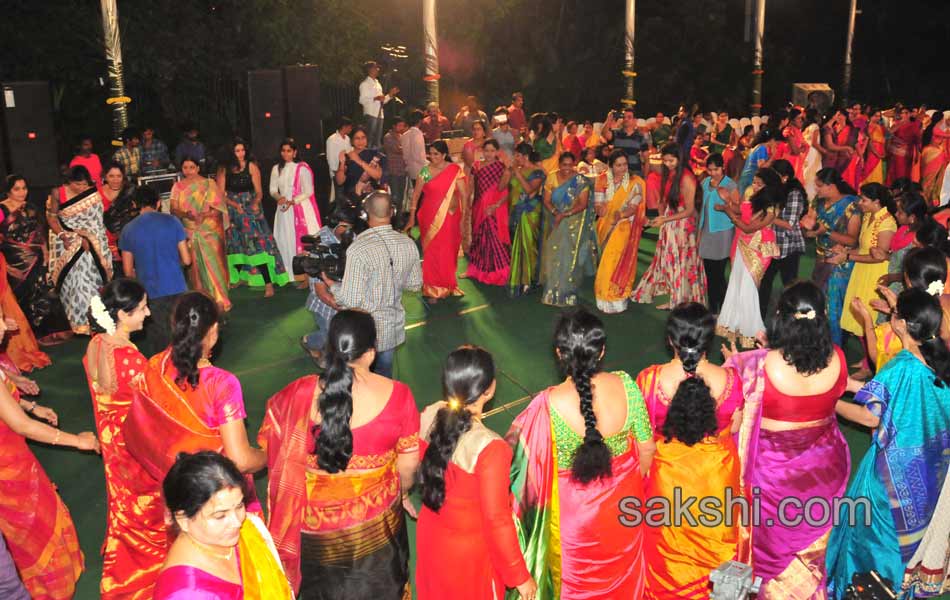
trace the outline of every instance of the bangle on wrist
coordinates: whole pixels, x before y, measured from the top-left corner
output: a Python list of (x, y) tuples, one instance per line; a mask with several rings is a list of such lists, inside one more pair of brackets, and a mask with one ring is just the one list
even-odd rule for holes
[(32, 401), (30, 407), (26, 409), (26, 412), (31, 414), (34, 413), (34, 412), (37, 407), (37, 403), (36, 401)]
[(53, 446), (58, 445), (58, 443), (62, 433), (62, 430), (57, 430), (56, 434), (54, 437), (52, 443)]

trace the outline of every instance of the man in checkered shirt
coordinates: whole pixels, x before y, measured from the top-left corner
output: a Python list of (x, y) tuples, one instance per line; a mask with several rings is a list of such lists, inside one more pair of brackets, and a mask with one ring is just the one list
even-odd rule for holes
[(343, 282), (335, 282), (322, 275), (337, 308), (346, 308), (362, 310), (372, 315), (377, 328), (376, 355), (373, 372), (391, 378), (395, 349), (405, 341), (405, 311), (402, 304), (403, 291), (419, 291), (423, 285), (420, 258), (416, 244), (409, 237), (393, 229), (391, 223), (393, 212), (391, 196), (388, 192), (379, 190), (372, 193), (364, 201), (369, 229), (358, 235), (347, 250)]

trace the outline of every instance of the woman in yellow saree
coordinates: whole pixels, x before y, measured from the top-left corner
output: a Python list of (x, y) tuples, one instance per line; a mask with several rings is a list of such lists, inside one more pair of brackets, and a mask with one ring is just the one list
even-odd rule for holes
[(213, 181), (200, 175), (197, 163), (187, 158), (182, 162), (181, 169), (184, 178), (173, 186), (170, 201), (170, 212), (181, 220), (190, 241), (195, 261), (188, 270), (191, 289), (207, 292), (223, 311), (229, 311), (232, 305), (228, 297), (229, 278), (227, 265), (225, 232), (230, 227), (226, 199)]
[(868, 126), (867, 134), (869, 139), (866, 156), (864, 158), (863, 180), (860, 184), (875, 183), (884, 183), (886, 170), (884, 161), (886, 141), (886, 133), (882, 121), (882, 112), (878, 110), (872, 113)]
[(621, 150), (615, 150), (608, 160), (609, 169), (596, 180), (594, 195), (594, 210), (598, 217), (596, 232), (602, 255), (595, 279), (594, 291), (598, 309), (605, 313), (619, 313), (625, 310), (636, 278), (638, 250), (646, 213), (645, 184), (642, 178), (629, 173), (626, 154)]

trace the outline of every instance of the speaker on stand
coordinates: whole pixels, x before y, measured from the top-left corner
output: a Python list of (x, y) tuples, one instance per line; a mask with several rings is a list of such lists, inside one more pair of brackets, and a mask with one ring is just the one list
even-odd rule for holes
[(321, 116), (320, 69), (313, 65), (284, 66), (284, 88), (287, 111), (287, 129), (289, 136), (294, 138), (298, 146), (298, 159), (309, 164), (314, 174), (314, 185), (320, 211), (322, 215), (327, 215), (330, 184), (325, 154), (325, 139)]
[(273, 222), (273, 218), (277, 205), (266, 191), (269, 187), (269, 180), (272, 167), (280, 158), (279, 151), (281, 142), (286, 136), (286, 107), (282, 71), (278, 69), (248, 71), (248, 105), (252, 152), (257, 159), (261, 171), (262, 187), (265, 191), (263, 201), (264, 211), (269, 221)]

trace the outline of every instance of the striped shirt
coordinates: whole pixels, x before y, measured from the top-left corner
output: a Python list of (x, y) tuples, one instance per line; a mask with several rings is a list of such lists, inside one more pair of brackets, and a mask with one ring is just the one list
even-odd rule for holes
[(392, 229), (391, 225), (383, 225), (366, 230), (358, 236), (348, 248), (346, 256), (346, 267), (342, 283), (332, 285), (331, 291), (340, 307), (363, 310), (373, 316), (377, 330), (376, 350), (380, 352), (391, 350), (405, 341), (405, 311), (402, 304), (403, 290), (418, 291), (422, 286), (422, 273), (419, 253), (416, 244), (409, 237)]

